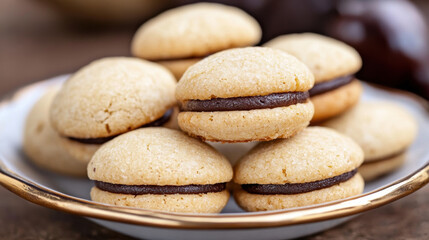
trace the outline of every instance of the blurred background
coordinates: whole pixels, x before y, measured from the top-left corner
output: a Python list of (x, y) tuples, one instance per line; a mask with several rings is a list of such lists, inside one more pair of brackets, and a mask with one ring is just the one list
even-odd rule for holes
[[(107, 56), (130, 56), (130, 42), (136, 29), (146, 20), (167, 9), (181, 5), (197, 2), (193, 0), (17, 0), (0, 0), (0, 96), (21, 86), (61, 74), (73, 72), (95, 59)], [(281, 34), (296, 32), (315, 32), (331, 36), (350, 44), (358, 50), (363, 58), (365, 64), (357, 76), (363, 80), (415, 92), (429, 100), (429, 0), (266, 0), (220, 0), (210, 2), (219, 2), (239, 7), (254, 16), (260, 23), (264, 33), (261, 44)]]

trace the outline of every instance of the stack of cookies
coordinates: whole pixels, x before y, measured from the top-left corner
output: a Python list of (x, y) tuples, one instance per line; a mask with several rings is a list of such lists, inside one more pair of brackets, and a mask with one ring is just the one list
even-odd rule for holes
[(365, 180), (369, 181), (388, 173), (398, 168), (405, 162), (405, 151), (415, 139), (417, 131), (417, 125), (412, 116), (404, 109), (392, 103), (366, 102), (359, 102), (362, 91), (361, 83), (353, 75), (361, 68), (362, 64), (360, 56), (353, 48), (339, 41), (323, 36), (311, 33), (293, 34), (280, 36), (268, 42), (264, 46), (282, 50), (295, 56), (310, 68), (315, 78), (315, 86), (309, 91), (315, 110), (311, 123), (334, 129), (350, 137), (357, 142), (364, 151), (365, 163), (359, 170)]
[[(363, 86), (354, 76), (363, 63), (354, 49), (336, 40), (313, 34), (295, 34), (278, 37), (262, 47), (251, 47), (261, 39), (261, 28), (252, 17), (237, 8), (217, 4), (203, 3), (176, 8), (163, 13), (144, 24), (137, 32), (132, 43), (132, 52), (135, 57), (113, 57), (97, 60), (79, 70), (64, 83), (61, 89), (50, 92), (37, 103), (28, 117), (24, 146), (27, 155), (38, 165), (60, 173), (81, 175), (85, 167), (88, 177), (95, 182), (90, 194), (93, 201), (116, 205), (173, 212), (200, 213), (217, 213), (222, 211), (230, 197), (228, 183), (233, 182), (232, 187), (236, 201), (245, 211), (263, 211), (289, 208), (318, 204), (354, 196), (363, 192), (364, 181), (360, 173), (367, 179), (373, 179), (400, 166), (405, 156), (405, 150), (412, 142), (416, 134), (416, 125), (412, 117), (401, 108), (387, 104), (372, 105), (358, 104)], [(260, 142), (236, 163), (234, 169), (228, 159), (204, 141), (230, 144), (241, 142)], [(40, 134), (40, 141), (49, 141), (50, 148), (43, 149), (41, 143), (34, 141), (34, 134)], [(311, 124), (319, 124), (325, 127), (307, 127)], [(398, 135), (402, 141), (389, 141)]]
[(80, 175), (75, 173), (85, 172), (86, 166), (101, 145), (119, 135), (137, 128), (155, 126), (177, 127), (175, 110), (176, 101), (174, 97), (176, 82), (172, 74), (163, 67), (157, 64), (135, 58), (119, 57), (111, 57), (94, 61), (73, 74), (63, 85), (60, 89), (50, 91), (34, 106), (27, 119), (24, 137), (24, 150), (33, 161), (40, 166), (63, 173), (67, 173), (71, 175)]
[(309, 33), (303, 34), (292, 34), (280, 36), (266, 43), (264, 46), (282, 50), (296, 57), (310, 68), (315, 78), (315, 85), (309, 92), (313, 103), (315, 107), (315, 112), (312, 121), (313, 123), (322, 121), (342, 113), (357, 103), (359, 100), (362, 90), (361, 84), (353, 75), (361, 68), (362, 64), (361, 58), (355, 49), (339, 41), (320, 35)]

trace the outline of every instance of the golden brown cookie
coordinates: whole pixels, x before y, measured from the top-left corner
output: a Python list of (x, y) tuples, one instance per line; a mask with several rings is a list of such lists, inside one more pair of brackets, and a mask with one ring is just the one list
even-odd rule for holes
[(131, 49), (133, 55), (142, 58), (157, 62), (163, 65), (172, 71), (175, 76), (179, 79), (188, 67), (195, 63), (202, 58), (219, 51), (231, 48), (240, 47), (251, 46), (259, 42), (261, 35), (261, 30), (259, 25), (254, 18), (243, 11), (235, 7), (212, 3), (198, 3), (183, 6), (169, 10), (159, 15), (143, 24), (136, 33), (133, 39)]
[(317, 127), (309, 127), (290, 139), (280, 139), (270, 142), (260, 143), (239, 161), (234, 170), (234, 182), (241, 185), (238, 191), (234, 191), (234, 196), (238, 204), (247, 211), (253, 211), (272, 210), (310, 205), (336, 200), (359, 194), (363, 191), (363, 179), (356, 171), (363, 161), (363, 153), (360, 147), (351, 139), (341, 134), (327, 128)]
[(404, 161), (404, 153), (414, 140), (417, 133), (417, 126), (416, 122), (411, 114), (401, 107), (393, 103), (385, 102), (362, 102), (347, 112), (321, 124), (324, 126), (332, 128), (354, 139), (363, 149), (365, 156), (365, 163), (361, 168), (365, 172), (364, 176), (366, 181), (372, 179), (392, 171), (401, 166)]
[(170, 72), (160, 65), (136, 58), (118, 57), (111, 57), (95, 61), (79, 70), (67, 80), (56, 97), (50, 111), (51, 121), (55, 130), (65, 138), (62, 142), (65, 147), (69, 149), (70, 153), (84, 162), (88, 162), (90, 158), (99, 145), (121, 134), (140, 127), (149, 126), (157, 126), (165, 124), (172, 115), (176, 101), (174, 97), (176, 82)]
[(184, 133), (174, 130), (159, 127), (138, 129), (122, 135), (105, 144), (96, 152), (88, 166), (88, 177), (96, 183), (91, 192), (92, 200), (116, 205), (136, 207), (157, 210), (176, 212), (213, 213), (221, 211), (229, 199), (229, 194), (226, 188), (226, 183), (232, 179), (232, 168), (227, 159), (210, 146), (196, 139), (188, 137)]
[(176, 95), (182, 111), (178, 117), (179, 127), (190, 135), (209, 141), (230, 142), (242, 142), (290, 137), (306, 127), (313, 115), (313, 105), (308, 99), (308, 91), (313, 85), (314, 79), (308, 68), (294, 57), (281, 51), (268, 48), (254, 47), (226, 50), (215, 54), (208, 57), (189, 68), (183, 76), (176, 89)]

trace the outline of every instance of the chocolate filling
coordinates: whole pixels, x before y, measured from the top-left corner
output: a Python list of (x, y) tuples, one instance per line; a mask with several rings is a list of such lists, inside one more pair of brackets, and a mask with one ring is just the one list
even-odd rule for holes
[(131, 185), (113, 184), (99, 181), (95, 181), (95, 186), (103, 191), (107, 191), (112, 193), (125, 194), (137, 195), (150, 194), (156, 194), (160, 195), (165, 194), (197, 194), (213, 192), (220, 192), (226, 189), (226, 183), (222, 183), (206, 185), (166, 185), (162, 186), (154, 185)]
[(347, 76), (339, 77), (332, 80), (315, 84), (313, 88), (309, 90), (310, 97), (311, 96), (313, 96), (325, 93), (329, 91), (333, 90), (350, 83), (355, 79), (354, 75), (349, 75)]
[(367, 162), (362, 163), (366, 165), (368, 164), (377, 163), (383, 161), (387, 161), (404, 153), (405, 153), (406, 149), (399, 151), (395, 153), (382, 157), (376, 158), (377, 159), (372, 159), (368, 162)]
[[(121, 134), (117, 134), (117, 135), (107, 137), (97, 138), (81, 138), (67, 137), (68, 139), (85, 144), (102, 144), (116, 137)], [(171, 117), (174, 110), (174, 108), (170, 108), (172, 109), (167, 110), (163, 116), (159, 118), (152, 122), (143, 125), (137, 128), (150, 127), (161, 126), (167, 122), (168, 122)]]
[(348, 180), (354, 176), (357, 172), (357, 168), (353, 170), (334, 177), (317, 181), (304, 183), (280, 184), (245, 184), (241, 185), (244, 190), (250, 193), (255, 194), (269, 195), (280, 194), (286, 195), (291, 194), (297, 194), (309, 192), (325, 188), (327, 188), (340, 183)]
[(215, 98), (208, 100), (189, 100), (182, 103), (180, 107), (182, 111), (209, 112), (222, 111), (233, 111), (246, 110), (261, 109), (270, 108), (285, 107), (287, 106), (306, 102), (309, 97), (309, 92), (289, 92), (287, 93), (276, 93), (268, 95), (262, 96), (237, 97), (231, 98)]

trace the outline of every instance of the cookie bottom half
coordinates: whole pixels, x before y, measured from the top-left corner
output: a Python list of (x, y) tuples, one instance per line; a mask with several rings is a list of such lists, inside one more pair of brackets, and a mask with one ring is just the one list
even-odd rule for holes
[(362, 85), (359, 80), (355, 79), (350, 83), (348, 84), (322, 94), (311, 97), (311, 101), (313, 102), (314, 106), (314, 115), (311, 121), (312, 123), (316, 123), (327, 119), (335, 116), (345, 111), (355, 105), (359, 101), (362, 91)]
[(283, 209), (298, 207), (323, 203), (338, 200), (357, 195), (363, 192), (364, 184), (363, 177), (359, 174), (357, 174), (347, 181), (327, 188), (299, 194), (282, 195), (278, 194), (271, 195), (253, 194), (247, 192), (240, 188), (234, 190), (234, 198), (240, 207), (247, 211), (263, 211)]
[(391, 172), (397, 169), (403, 165), (405, 161), (406, 157), (405, 159), (406, 154), (404, 153), (397, 156), (388, 159), (372, 162), (365, 163), (365, 161), (359, 168), (359, 172), (365, 180), (366, 181), (370, 181), (375, 179), (381, 176)]
[(229, 200), (229, 192), (226, 190), (219, 192), (215, 192), (196, 194), (164, 194), (166, 195), (150, 194), (136, 195), (112, 193), (98, 189), (96, 186), (91, 189), (91, 199), (94, 201), (113, 205), (139, 208), (171, 212), (192, 213), (220, 213)]
[(201, 60), (203, 58), (189, 58), (187, 59), (179, 59), (171, 60), (157, 61), (157, 63), (161, 64), (172, 72), (175, 78), (179, 81), (181, 77), (189, 67)]
[(312, 103), (309, 101), (305, 103), (288, 106), (269, 109), (263, 109), (243, 111), (198, 112), (183, 112), (179, 113), (178, 122), (181, 129), (191, 135), (208, 141), (225, 142), (237, 142), (260, 141), (265, 141), (280, 138), (289, 138), (308, 126), (309, 122), (313, 115), (314, 109)]

